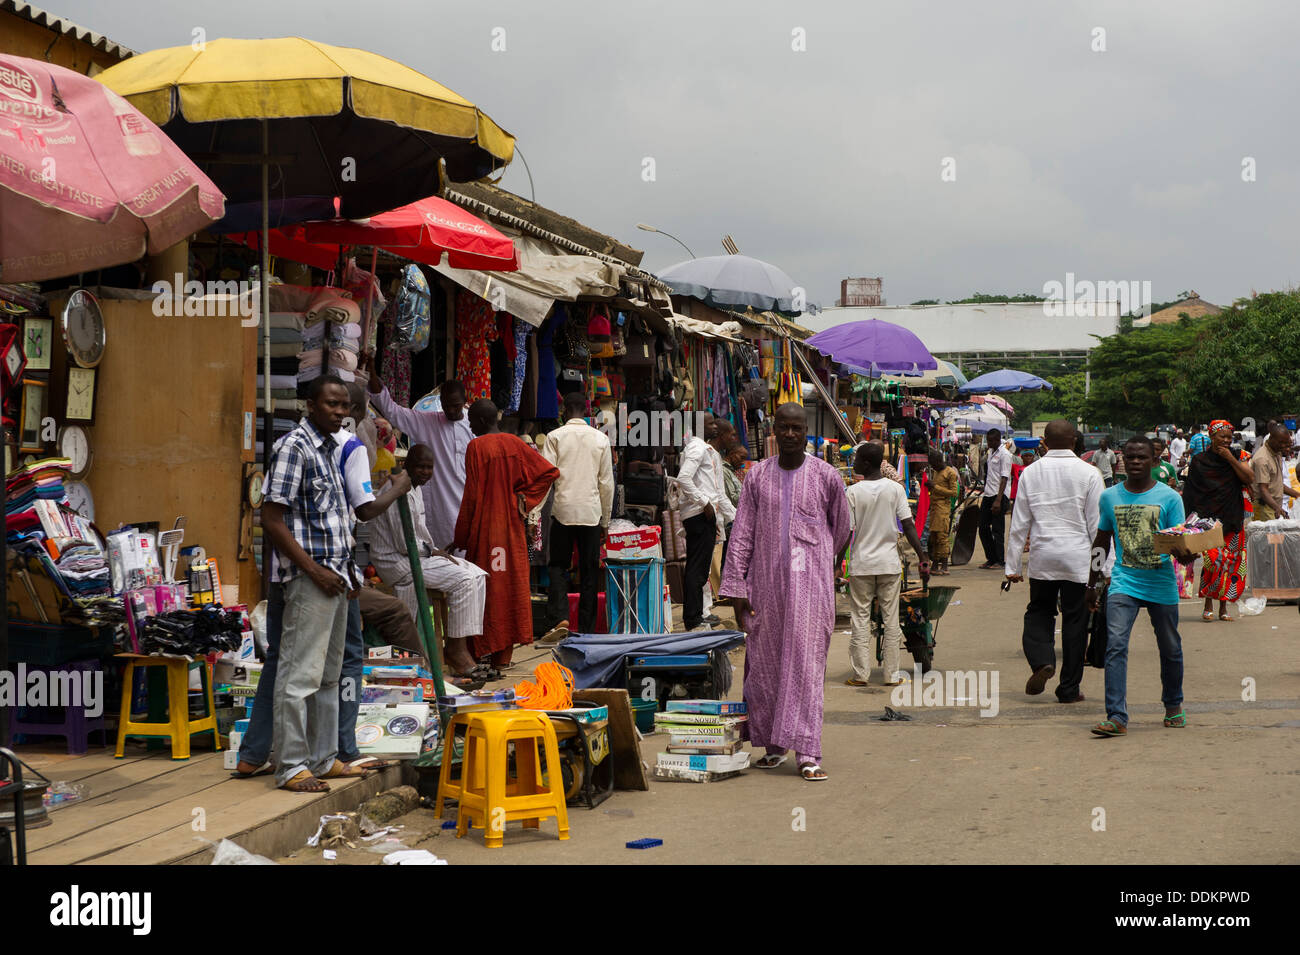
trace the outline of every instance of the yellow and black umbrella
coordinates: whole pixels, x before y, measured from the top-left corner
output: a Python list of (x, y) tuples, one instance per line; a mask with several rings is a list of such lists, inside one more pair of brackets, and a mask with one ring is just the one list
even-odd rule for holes
[(269, 198), (276, 225), (323, 217), (306, 199), (340, 200), (340, 216), (361, 219), (440, 192), (439, 159), (452, 181), (474, 181), (504, 167), (513, 156), (514, 140), (474, 104), (417, 71), (375, 53), (292, 37), (261, 39), (219, 39), (200, 45), (160, 49), (132, 57), (95, 77), (148, 116), (208, 174), (227, 196), (231, 226), (254, 226), (254, 222), (237, 222), (240, 204), (260, 204), (263, 199), (260, 168), (264, 156), (271, 171)]

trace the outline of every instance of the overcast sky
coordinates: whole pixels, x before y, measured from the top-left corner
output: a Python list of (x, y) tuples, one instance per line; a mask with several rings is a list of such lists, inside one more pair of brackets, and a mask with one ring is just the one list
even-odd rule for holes
[[(1213, 3), (1196, 0), (1125, 2), (771, 2), (712, 0), (490, 2), (282, 0), (40, 0), (49, 9), (138, 51), (188, 44), (197, 26), (210, 37), (296, 35), (380, 52), (417, 69), (472, 100), (514, 136), (531, 169), (536, 201), (645, 250), (644, 267), (661, 270), (686, 256), (672, 239), (635, 229), (643, 221), (675, 234), (701, 256), (721, 254), (720, 238), (730, 233), (742, 252), (780, 265), (821, 304), (832, 304), (844, 276), (882, 276), (888, 304), (985, 292), (1040, 292), (1049, 280), (1150, 281), (1157, 302), (1190, 288), (1215, 303), (1297, 283), (1295, 212), (1300, 208), (1300, 126), (1294, 122), (1300, 5), (1286, 2)], [(517, 158), (501, 185), (528, 198), (529, 180)], [(494, 29), (504, 29), (505, 51), (492, 50)], [(1253, 159), (1255, 181), (1242, 181), (1245, 158)], [(642, 180), (647, 156), (654, 159), (655, 181)], [(942, 180), (946, 157), (956, 179)]]

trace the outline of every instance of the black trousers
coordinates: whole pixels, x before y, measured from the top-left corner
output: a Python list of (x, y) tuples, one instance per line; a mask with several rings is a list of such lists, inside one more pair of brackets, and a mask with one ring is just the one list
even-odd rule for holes
[(597, 625), (598, 594), (601, 582), (600, 565), (600, 547), (605, 533), (600, 526), (565, 525), (552, 517), (549, 538), (549, 580), (547, 613), (550, 626), (568, 622), (569, 617), (568, 594), (571, 557), (576, 541), (578, 552), (578, 568), (580, 576), (577, 626), (580, 633), (593, 633)]
[(702, 514), (683, 520), (686, 542), (686, 558), (683, 576), (683, 624), (689, 630), (700, 624), (703, 619), (703, 588), (708, 580), (713, 550), (716, 542), (717, 530), (714, 518)]
[(1058, 699), (1069, 700), (1079, 693), (1084, 669), (1089, 617), (1085, 596), (1086, 584), (1070, 581), (1034, 579), (1030, 578), (1030, 598), (1024, 617), (1022, 644), (1027, 661), (1032, 669), (1056, 664), (1054, 637), (1058, 598), (1062, 617), (1061, 631), (1062, 659), (1059, 684), (1056, 691)]
[(992, 508), (996, 496), (986, 496), (981, 498), (980, 511), (979, 536), (987, 561), (1001, 565), (1005, 563), (1004, 543), (1005, 529), (1005, 520), (1011, 509), (1009, 499), (1004, 495), (1002, 499), (1001, 514), (994, 514)]

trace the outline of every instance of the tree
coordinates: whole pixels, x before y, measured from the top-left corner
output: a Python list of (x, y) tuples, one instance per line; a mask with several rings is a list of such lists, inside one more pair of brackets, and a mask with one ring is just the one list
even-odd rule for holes
[(1128, 333), (1102, 338), (1090, 355), (1091, 391), (1085, 405), (1084, 416), (1090, 424), (1145, 431), (1174, 417), (1173, 394), (1176, 382), (1183, 373), (1185, 358), (1195, 347), (1201, 320), (1183, 319), (1176, 323), (1135, 329)]
[(1268, 292), (1236, 302), (1230, 309), (1197, 323), (1193, 345), (1187, 351), (1171, 393), (1173, 407), (1184, 419), (1202, 421), (1224, 417), (1239, 425), (1247, 415), (1262, 424), (1269, 416), (1300, 410), (1300, 291)]

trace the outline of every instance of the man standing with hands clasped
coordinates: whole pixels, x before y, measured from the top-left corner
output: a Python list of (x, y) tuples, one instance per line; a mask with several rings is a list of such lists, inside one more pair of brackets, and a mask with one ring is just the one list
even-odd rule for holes
[(1044, 439), (1049, 451), (1021, 473), (1007, 546), (1006, 580), (1011, 583), (1024, 581), (1020, 565), (1026, 538), (1030, 541), (1029, 568), (1030, 599), (1024, 616), (1022, 646), (1032, 672), (1024, 691), (1030, 695), (1040, 694), (1055, 671), (1054, 633), (1058, 599), (1062, 615), (1062, 673), (1056, 693), (1061, 704), (1084, 701), (1080, 688), (1085, 662), (1088, 615), (1085, 593), (1091, 566), (1090, 545), (1096, 535), (1103, 484), (1098, 471), (1072, 453), (1076, 428), (1068, 421), (1060, 418), (1047, 424)]
[[(1154, 629), (1159, 653), (1165, 728), (1183, 728), (1186, 724), (1182, 692), (1183, 664), (1179, 626), (1179, 591), (1171, 556), (1155, 551), (1155, 534), (1159, 528), (1179, 525), (1186, 519), (1182, 498), (1168, 486), (1156, 482), (1151, 475), (1154, 458), (1151, 440), (1142, 436), (1131, 438), (1124, 444), (1126, 483), (1108, 488), (1101, 495), (1098, 529), (1093, 545), (1094, 553), (1106, 554), (1114, 537), (1115, 559), (1107, 601), (1108, 640), (1105, 662), (1106, 719), (1092, 728), (1094, 734), (1104, 737), (1125, 736), (1128, 722), (1126, 700), (1128, 647), (1132, 629), (1140, 610), (1146, 607)], [(1096, 584), (1102, 573), (1101, 561), (1092, 561), (1087, 594), (1088, 607), (1094, 611), (1100, 606)]]
[(1007, 493), (1014, 459), (1011, 454), (1002, 444), (1000, 430), (992, 429), (987, 433), (986, 440), (989, 449), (984, 488), (980, 506), (979, 536), (986, 556), (986, 561), (979, 569), (993, 569), (1004, 565), (1005, 514), (1009, 508)]

